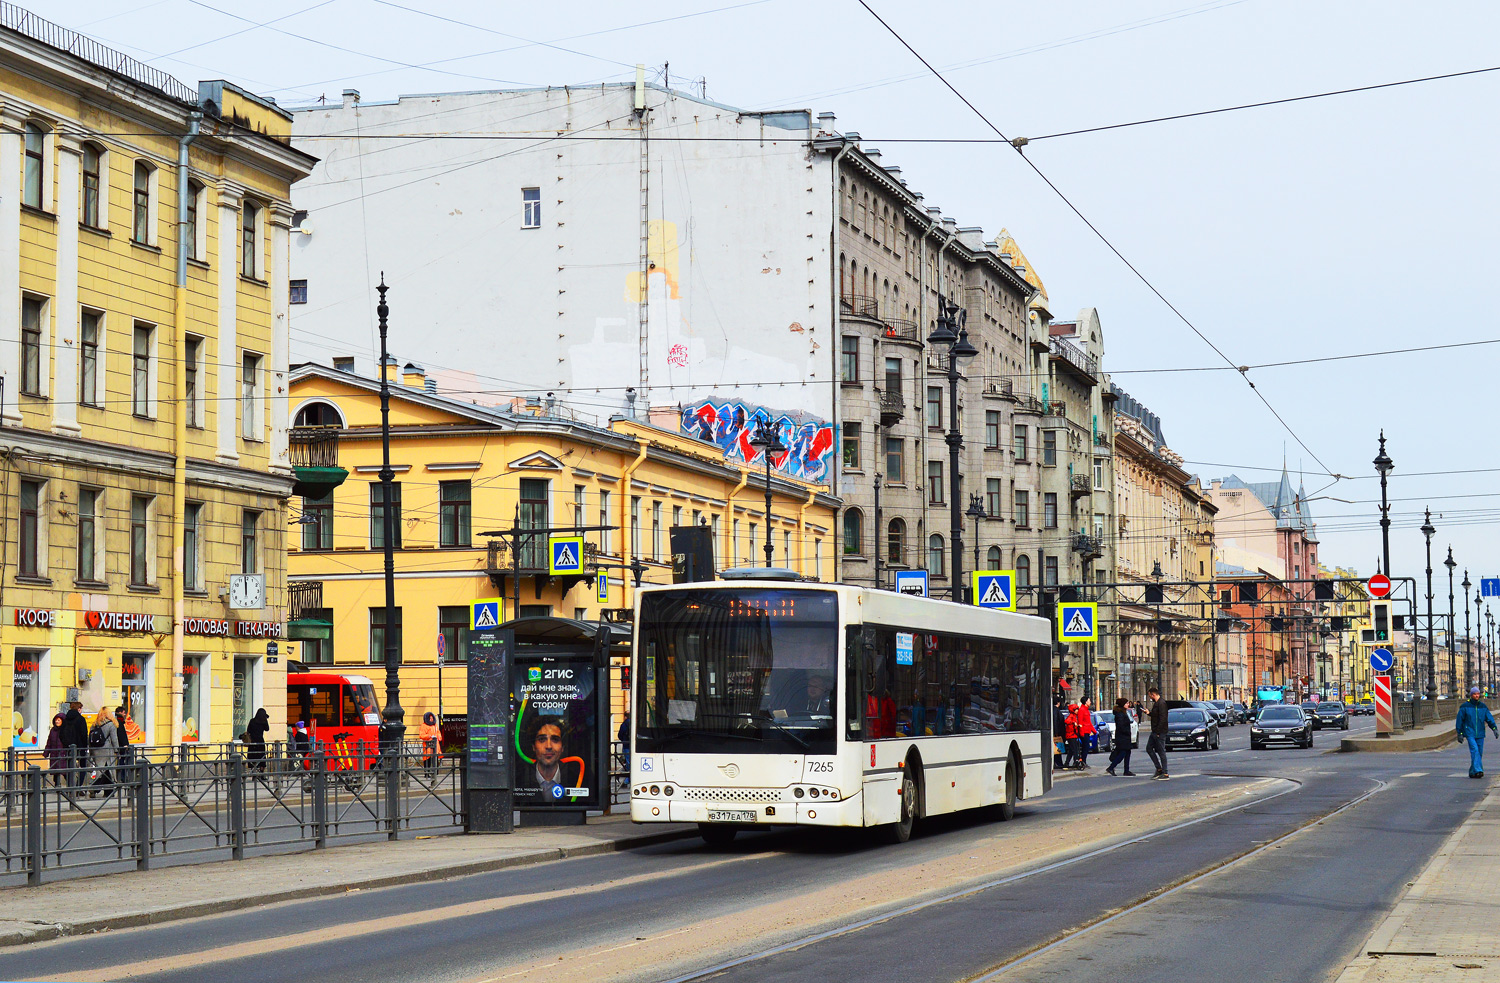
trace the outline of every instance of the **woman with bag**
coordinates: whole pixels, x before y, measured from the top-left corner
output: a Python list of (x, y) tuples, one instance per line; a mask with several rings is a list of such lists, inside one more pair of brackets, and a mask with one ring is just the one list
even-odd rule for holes
[(1132, 746), (1132, 716), (1129, 702), (1123, 697), (1118, 697), (1113, 712), (1113, 748), (1107, 773), (1114, 776), (1116, 767), (1123, 762), (1125, 776), (1133, 778), (1134, 774), (1130, 769), (1130, 757)]
[(117, 766), (119, 746), (117, 725), (110, 711), (101, 707), (95, 717), (89, 733), (89, 774), (92, 784), (89, 795), (93, 797), (100, 794), (107, 799), (114, 791), (113, 769)]

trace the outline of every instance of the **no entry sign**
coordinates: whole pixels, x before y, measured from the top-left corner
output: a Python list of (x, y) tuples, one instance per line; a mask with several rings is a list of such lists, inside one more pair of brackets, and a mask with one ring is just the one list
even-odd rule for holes
[(1386, 576), (1382, 574), (1376, 574), (1370, 578), (1367, 584), (1368, 591), (1371, 596), (1377, 598), (1384, 598), (1390, 593), (1392, 586), (1390, 579)]

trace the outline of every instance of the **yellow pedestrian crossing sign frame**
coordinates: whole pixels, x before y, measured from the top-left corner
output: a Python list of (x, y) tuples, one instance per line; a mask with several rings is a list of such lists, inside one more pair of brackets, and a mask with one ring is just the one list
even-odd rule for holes
[(583, 573), (583, 536), (565, 536), (549, 538), (549, 574), (554, 575), (578, 575)]
[(470, 631), (490, 628), (495, 628), (504, 623), (504, 598), (491, 598), (472, 601), (470, 607)]
[(1098, 642), (1097, 604), (1093, 602), (1060, 602), (1057, 606), (1057, 618), (1058, 640), (1064, 642)]
[(1015, 611), (1015, 587), (1016, 575), (1014, 570), (992, 570), (990, 571), (975, 571), (971, 576), (972, 597), (974, 605), (999, 610)]
[(602, 571), (597, 575), (596, 582), (596, 599), (599, 604), (604, 605), (609, 603), (609, 586), (608, 577)]

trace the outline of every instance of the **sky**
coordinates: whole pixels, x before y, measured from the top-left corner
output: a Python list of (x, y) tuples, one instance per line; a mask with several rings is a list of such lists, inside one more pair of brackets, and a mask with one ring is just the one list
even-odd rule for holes
[(1273, 481), (1284, 462), (1312, 496), (1325, 562), (1373, 574), (1380, 547), (1374, 458), (1383, 428), (1392, 460), (1392, 564), (1397, 575), (1423, 577), (1422, 508), (1433, 508), (1435, 581), (1448, 545), (1474, 581), (1500, 572), (1500, 466), (1488, 455), (1497, 344), (1237, 371), (1141, 371), (1236, 366), (1500, 339), (1491, 271), (1496, 267), (1499, 72), (1033, 142), (1024, 154), (1163, 296), (1150, 289), (1008, 145), (892, 141), (996, 138), (975, 108), (1008, 137), (1026, 137), (1500, 65), (1500, 4), (1435, 0), (1417, 7), (1379, 0), (1084, 0), (1050, 3), (866, 0), (974, 106), (972, 110), (936, 78), (857, 0), (696, 0), (633, 9), (617, 3), (495, 4), (458, 0), (425, 9), (413, 0), (153, 0), (32, 0), (29, 9), (192, 82), (222, 77), (295, 107), (357, 87), (366, 102), (402, 94), (630, 80), (639, 61), (660, 79), (740, 108), (830, 111), (958, 224), (1010, 229), (1047, 287), (1055, 317), (1098, 308), (1111, 378), (1160, 416), (1168, 443), (1204, 479), (1235, 473), (1247, 481)]

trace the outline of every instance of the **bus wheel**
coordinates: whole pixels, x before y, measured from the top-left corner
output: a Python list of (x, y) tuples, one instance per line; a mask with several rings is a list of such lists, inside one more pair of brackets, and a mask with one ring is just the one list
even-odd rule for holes
[(912, 832), (917, 806), (917, 787), (914, 778), (909, 774), (902, 775), (900, 820), (887, 827), (890, 839), (896, 843), (908, 842)]
[(724, 847), (730, 845), (734, 839), (738, 831), (737, 827), (715, 823), (699, 823), (699, 832), (706, 844), (713, 847)]
[(1014, 818), (1017, 798), (1017, 782), (1012, 763), (1007, 763), (1005, 771), (1005, 800), (997, 806), (996, 810), (998, 817), (1001, 821), (1008, 821)]

